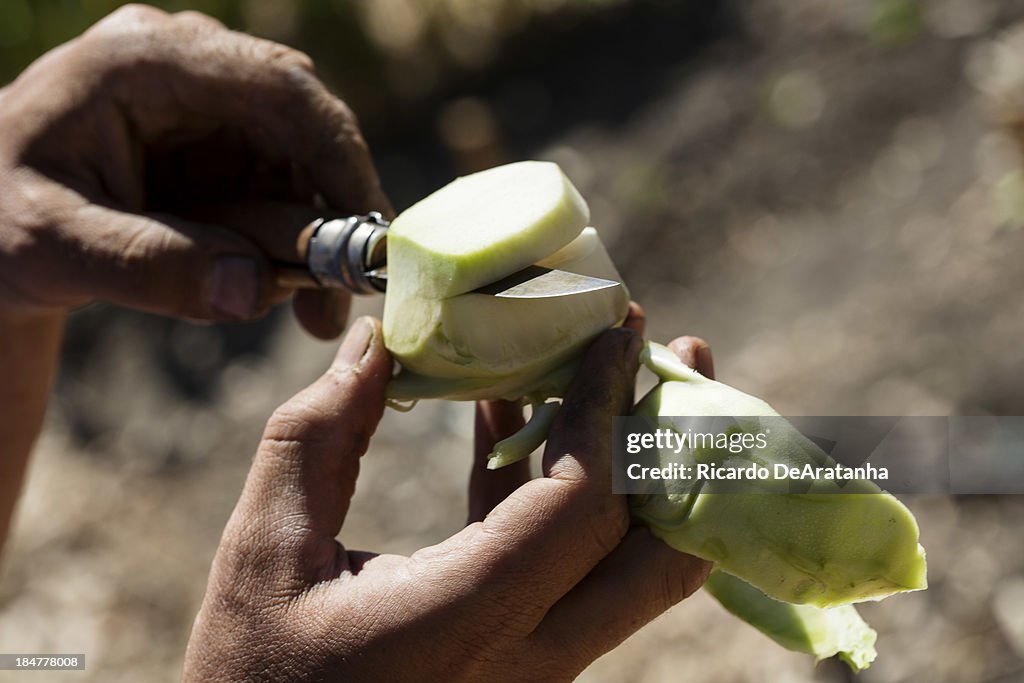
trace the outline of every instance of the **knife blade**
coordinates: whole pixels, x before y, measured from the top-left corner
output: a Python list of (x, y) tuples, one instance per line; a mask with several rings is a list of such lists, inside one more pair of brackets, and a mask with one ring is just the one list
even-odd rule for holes
[(622, 286), (621, 282), (533, 265), (497, 281), (474, 290), (473, 293), (486, 294), (501, 298), (522, 299), (533, 299), (569, 296)]

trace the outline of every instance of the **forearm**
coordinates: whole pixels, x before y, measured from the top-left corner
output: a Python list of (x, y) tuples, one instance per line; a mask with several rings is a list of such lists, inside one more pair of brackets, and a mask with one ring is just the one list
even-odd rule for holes
[(0, 312), (0, 550), (5, 542), (16, 502), (21, 488), (29, 455), (41, 427), (53, 378), (57, 367), (59, 346), (64, 320), (64, 314), (54, 313), (29, 315)]

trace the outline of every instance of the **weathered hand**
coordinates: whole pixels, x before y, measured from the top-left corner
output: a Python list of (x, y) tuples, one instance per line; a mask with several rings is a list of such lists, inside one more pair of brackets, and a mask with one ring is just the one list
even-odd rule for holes
[[(308, 56), (287, 47), (228, 30), (213, 19), (191, 11), (172, 15), (150, 7), (126, 5), (79, 37), (41, 57), (0, 95), (0, 312), (60, 311), (97, 299), (190, 319), (248, 319), (293, 293), (275, 286), (268, 257), (296, 261), (296, 236), (322, 210), (313, 204), (320, 197), (329, 209), (345, 214), (390, 209), (353, 115), (315, 76)], [(295, 297), (296, 312), (311, 332), (327, 338), (340, 333), (347, 313), (348, 297), (303, 291)]]
[(361, 319), (353, 327), (328, 374), (282, 407), (270, 421), (239, 503), (225, 531), (186, 656), (186, 681), (399, 680), (449, 681), (568, 680), (657, 615), (698, 588), (707, 574), (707, 563), (672, 550), (641, 528), (630, 528), (625, 498), (611, 494), (611, 416), (625, 413), (631, 405), (641, 339), (629, 329), (606, 332), (590, 348), (550, 436), (544, 458), (544, 477), (524, 482), (508, 494), (476, 484), (474, 496), (493, 495), (494, 510), (450, 538), (407, 557), (350, 551), (337, 541), (355, 484), (360, 458), (381, 415), (391, 366), (376, 320)]

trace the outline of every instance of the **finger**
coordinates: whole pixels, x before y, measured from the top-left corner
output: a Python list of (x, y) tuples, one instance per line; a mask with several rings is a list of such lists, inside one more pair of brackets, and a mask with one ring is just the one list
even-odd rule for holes
[[(469, 522), (482, 520), (493, 507), (529, 479), (529, 464), (524, 460), (496, 470), (486, 470), (487, 457), (496, 442), (511, 435), (523, 425), (521, 408), (502, 402), (485, 402), (477, 405), (477, 444), (471, 477)], [(642, 337), (645, 329), (645, 316), (643, 308), (632, 300), (623, 326)], [(513, 417), (514, 421), (508, 428), (497, 433), (486, 424), (481, 425), (481, 418), (493, 420), (492, 412), (503, 411), (506, 417)]]
[(669, 347), (684, 364), (710, 379), (715, 377), (713, 360), (711, 350), (707, 342), (698, 337), (688, 336), (681, 336), (670, 342)]
[[(644, 528), (632, 528), (616, 548), (578, 585), (552, 608), (530, 639), (541, 654), (553, 657), (567, 658), (577, 663), (579, 670), (616, 646), (667, 609), (690, 595), (703, 585), (711, 566), (708, 562), (673, 549)], [(703, 339), (685, 336), (674, 340), (669, 346), (684, 363), (710, 378), (714, 376), (710, 348)]]
[(611, 491), (611, 441), (612, 417), (628, 414), (632, 406), (634, 385), (642, 339), (631, 330), (622, 328), (605, 332), (592, 345), (567, 392), (548, 439), (544, 457), (544, 464), (547, 476), (582, 481), (587, 490), (607, 492)]
[(394, 217), (394, 211), (380, 184), (380, 180), (355, 116), (345, 103), (331, 94), (322, 83), (310, 74), (296, 76), (306, 97), (302, 100), (309, 125), (298, 127), (298, 139), (306, 143), (298, 147), (299, 159), (308, 171), (313, 185), (325, 200), (328, 206), (337, 210), (362, 214), (377, 210), (389, 219)]
[(340, 217), (334, 212), (326, 212), (311, 205), (286, 202), (250, 199), (242, 201), (194, 206), (184, 211), (183, 215), (189, 219), (224, 227), (240, 234), (259, 247), (270, 259), (284, 263), (304, 264), (308, 240), (314, 223), (319, 219)]
[(346, 326), (352, 298), (347, 292), (336, 289), (316, 290), (304, 289), (296, 292), (292, 302), (294, 312), (297, 319), (308, 332), (319, 339), (330, 340), (339, 336)]
[(269, 67), (272, 75), (264, 79), (268, 86), (263, 95), (270, 106), (266, 109), (252, 108), (251, 113), (259, 118), (258, 123), (268, 127), (276, 136), (277, 142), (299, 166), (330, 208), (347, 213), (365, 214), (371, 211), (378, 211), (388, 218), (393, 217), (394, 211), (380, 184), (380, 180), (355, 116), (345, 103), (333, 95), (313, 73), (312, 65), (307, 56), (274, 43), (253, 38), (244, 34), (232, 33), (234, 37), (248, 48), (266, 56), (265, 63), (257, 66)]
[(361, 457), (383, 413), (386, 386), (391, 374), (391, 360), (383, 345), (379, 321), (364, 316), (352, 326), (330, 369), (317, 381), (279, 408), (269, 421), (229, 529), (241, 554), (264, 556), (276, 575), (300, 580), (325, 579), (341, 567), (345, 559), (334, 540), (344, 521), (354, 489)]
[(467, 610), (477, 609), (472, 617), (484, 620), (499, 618), (508, 621), (508, 628), (530, 633), (550, 606), (566, 593), (618, 544), (629, 526), (625, 498), (611, 494), (611, 440), (612, 416), (626, 414), (631, 404), (641, 339), (628, 330), (618, 329), (605, 332), (588, 350), (553, 427), (545, 454), (546, 477), (529, 481), (493, 509), (482, 523), (472, 525), (425, 554), (432, 560), (423, 564), (439, 576), (455, 576), (462, 594), (477, 596)]
[(148, 144), (185, 131), (209, 132), (231, 127), (251, 134), (256, 144), (267, 142), (293, 163), (333, 209), (361, 214), (373, 209), (392, 214), (354, 115), (345, 104), (331, 94), (313, 72), (313, 63), (307, 55), (283, 45), (229, 30), (195, 11), (172, 15), (131, 7), (116, 11), (85, 33), (77, 47), (85, 73), (92, 60), (106, 60), (113, 48), (127, 62), (134, 57), (147, 71), (149, 87), (132, 90), (131, 97), (119, 103), (142, 143)]
[[(251, 201), (202, 206), (192, 209), (188, 215), (231, 228), (245, 236), (276, 261), (299, 264), (304, 263), (311, 225), (317, 218), (335, 218), (335, 212), (326, 212), (308, 205), (267, 201)], [(296, 317), (302, 326), (315, 337), (327, 340), (337, 338), (345, 328), (351, 303), (351, 296), (343, 290), (303, 290), (295, 293), (293, 307)]]
[(638, 303), (631, 301), (629, 305), (629, 310), (626, 318), (622, 326), (632, 330), (641, 337), (645, 334), (646, 320), (644, 309)]
[[(312, 62), (307, 55), (282, 45), (204, 23), (193, 14), (172, 17), (176, 30), (196, 37), (187, 54), (188, 68), (175, 71), (183, 78), (178, 87), (189, 89), (187, 104), (197, 108), (196, 114), (224, 122), (239, 124), (246, 130), (266, 130), (278, 148), (297, 164), (332, 209), (361, 214), (375, 209), (390, 216), (391, 207), (380, 186), (379, 179), (354, 114), (341, 100), (333, 96), (314, 74)], [(177, 53), (172, 60), (180, 65), (183, 56)]]
[(541, 659), (547, 658), (574, 661), (581, 670), (599, 657), (612, 649), (663, 612), (695, 592), (704, 584), (711, 566), (709, 562), (675, 550), (643, 528), (636, 527), (630, 530), (616, 549), (597, 565), (595, 569), (551, 609), (535, 632), (531, 636), (531, 643)]
[[(673, 549), (643, 528), (633, 528), (610, 554), (568, 594), (554, 606), (531, 637), (540, 651), (555, 657), (566, 657), (576, 662), (581, 670), (603, 654), (609, 651), (670, 607), (695, 592), (706, 581), (711, 563)], [(679, 337), (669, 346), (684, 363), (713, 379), (710, 349), (704, 340), (694, 337)]]
[(530, 478), (529, 461), (525, 459), (496, 470), (487, 469), (488, 457), (497, 442), (510, 436), (524, 426), (522, 407), (518, 402), (500, 401), (481, 401), (476, 404), (474, 439), (474, 455), (469, 484), (468, 508), (468, 523), (480, 521), (498, 504)]
[(57, 289), (62, 282), (72, 282), (91, 297), (110, 301), (143, 310), (180, 317), (209, 320), (246, 320), (262, 315), (282, 295), (275, 282), (272, 268), (258, 247), (242, 236), (218, 226), (202, 224), (159, 213), (140, 214), (121, 212), (101, 206), (76, 201), (76, 208), (55, 233), (55, 248), (76, 256), (62, 264), (63, 272), (49, 279)]

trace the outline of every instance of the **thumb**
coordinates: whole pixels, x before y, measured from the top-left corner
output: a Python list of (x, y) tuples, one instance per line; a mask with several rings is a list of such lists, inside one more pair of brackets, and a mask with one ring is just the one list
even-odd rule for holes
[(91, 204), (80, 208), (62, 232), (62, 237), (73, 257), (65, 277), (84, 289), (88, 296), (147, 311), (178, 317), (206, 320), (242, 320), (260, 316), (282, 295), (274, 282), (272, 269), (260, 250), (246, 238), (228, 229), (158, 213), (135, 214)]
[(383, 344), (379, 321), (365, 316), (354, 322), (330, 369), (321, 378), (280, 407), (269, 421), (239, 502), (226, 531), (224, 540), (242, 552), (239, 556), (273, 561), (267, 571), (287, 570), (287, 579), (306, 580), (322, 577), (326, 567), (336, 559), (336, 538), (347, 512), (359, 469), (359, 461), (382, 415), (385, 402), (385, 388), (391, 375), (392, 361)]

